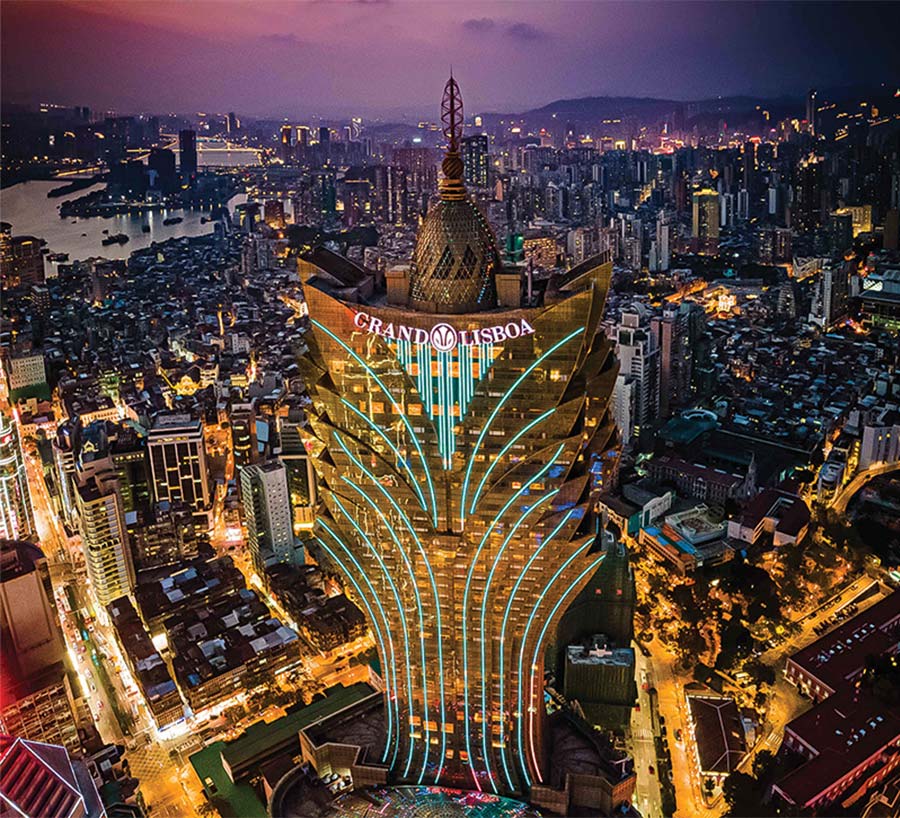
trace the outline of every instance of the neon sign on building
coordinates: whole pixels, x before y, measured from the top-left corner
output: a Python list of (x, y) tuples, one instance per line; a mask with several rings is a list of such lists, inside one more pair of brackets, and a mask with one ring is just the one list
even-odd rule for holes
[(477, 346), (483, 344), (495, 344), (525, 336), (534, 334), (535, 330), (527, 320), (521, 318), (498, 325), (467, 330), (459, 330), (445, 322), (437, 323), (429, 330), (398, 323), (388, 322), (361, 311), (355, 313), (353, 321), (356, 326), (368, 332), (391, 340), (404, 341), (419, 344), (430, 343), (437, 351), (446, 352), (454, 349), (458, 346)]

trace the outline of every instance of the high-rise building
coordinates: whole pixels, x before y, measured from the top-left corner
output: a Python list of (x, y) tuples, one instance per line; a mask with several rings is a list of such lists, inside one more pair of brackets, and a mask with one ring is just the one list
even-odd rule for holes
[(2, 540), (0, 544), (0, 655), (3, 671), (0, 675), (0, 731), (36, 741), (62, 744), (73, 750), (80, 749), (72, 687), (66, 664), (66, 651), (54, 603), (48, 563), (40, 549), (29, 542)]
[(716, 255), (718, 251), (720, 216), (719, 195), (715, 190), (706, 189), (693, 192), (693, 205), (692, 234), (696, 251), (701, 254)]
[(133, 587), (135, 577), (132, 555), (129, 545), (118, 477), (111, 467), (97, 464), (92, 469), (79, 473), (75, 495), (87, 571), (94, 596), (100, 606), (104, 607), (117, 598), (130, 593)]
[(280, 137), (280, 156), (283, 162), (287, 163), (291, 161), (293, 157), (294, 137), (294, 126), (287, 124), (281, 126)]
[(810, 135), (817, 136), (817, 89), (810, 89), (807, 94), (806, 101), (806, 119)]
[(662, 316), (656, 316), (651, 319), (651, 331), (655, 337), (655, 345), (659, 351), (659, 412), (661, 417), (667, 417), (672, 409), (682, 405), (688, 401), (691, 379), (691, 349), (689, 341), (686, 311), (670, 305), (664, 309)]
[(294, 563), (297, 559), (293, 529), (292, 513), (285, 465), (277, 460), (240, 468), (241, 495), (249, 549), (255, 570), (260, 577), (265, 577), (265, 568), (276, 563)]
[(34, 526), (28, 480), (17, 428), (11, 417), (0, 409), (0, 538), (13, 540), (27, 538), (34, 532)]
[(624, 311), (617, 331), (616, 352), (620, 366), (620, 372), (632, 376), (636, 385), (636, 412), (634, 418), (633, 433), (638, 434), (644, 429), (653, 424), (659, 415), (660, 392), (659, 385), (660, 370), (659, 351), (655, 336), (646, 325), (644, 318), (639, 307), (632, 311)]
[(612, 398), (614, 419), (623, 445), (628, 445), (633, 437), (637, 411), (637, 392), (635, 379), (629, 374), (620, 372), (617, 377)]
[(226, 120), (226, 131), (230, 134), (236, 134), (240, 129), (240, 121), (234, 112), (228, 112)]
[(175, 155), (173, 151), (161, 148), (151, 148), (148, 160), (148, 169), (152, 172), (151, 187), (167, 195), (177, 189), (177, 179)]
[(477, 188), (487, 188), (489, 181), (489, 137), (485, 134), (477, 134), (462, 139), (462, 155), (464, 166), (464, 179), (467, 185)]
[(45, 279), (44, 257), (40, 240), (32, 236), (10, 236), (7, 230), (2, 230), (0, 234), (0, 280), (5, 290), (23, 286), (42, 285)]
[(196, 137), (196, 132), (192, 130), (181, 130), (179, 133), (179, 166), (181, 178), (183, 184), (192, 184), (196, 179), (198, 168), (198, 159)]
[(154, 494), (157, 503), (168, 502), (174, 505), (183, 504), (192, 510), (198, 527), (207, 527), (209, 520), (209, 512), (211, 503), (203, 425), (200, 420), (192, 420), (190, 416), (181, 414), (159, 416), (148, 435), (148, 449)]
[(430, 209), (418, 235), (411, 271), (398, 270), (389, 285), (388, 304), (344, 301), (325, 276), (314, 276), (304, 287), (311, 323), (309, 356), (300, 360), (312, 399), (307, 444), (315, 459), (322, 504), (313, 535), (320, 551), (342, 572), (348, 588), (366, 612), (383, 668), (387, 741), (382, 758), (394, 780), (518, 794), (550, 784), (546, 754), (543, 656), (560, 615), (602, 563), (594, 504), (615, 470), (618, 437), (607, 405), (618, 372), (610, 343), (598, 328), (613, 265), (582, 265), (575, 276), (560, 279), (542, 307), (521, 307), (521, 273), (503, 271), (492, 229), (465, 191), (460, 147), (462, 126), (458, 86), (452, 77), (445, 90), (442, 119), (447, 143), (438, 205)]

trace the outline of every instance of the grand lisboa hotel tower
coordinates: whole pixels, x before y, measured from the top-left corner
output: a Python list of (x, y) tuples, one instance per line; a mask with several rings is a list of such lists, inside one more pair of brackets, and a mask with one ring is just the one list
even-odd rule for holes
[(609, 405), (618, 365), (600, 325), (612, 266), (595, 258), (552, 279), (541, 297), (525, 303), (523, 265), (503, 264), (490, 224), (464, 188), (460, 147), (463, 117), (459, 88), (452, 76), (445, 89), (441, 115), (446, 145), (437, 201), (422, 222), (410, 265), (388, 270), (380, 287), (372, 277), (349, 280), (350, 261), (321, 265), (303, 286), (310, 321), (301, 366), (312, 402), (305, 442), (317, 472), (320, 503), (313, 533), (314, 550), (342, 576), (347, 591), (366, 615), (378, 651), (384, 686), (385, 740), (376, 760), (390, 785), (429, 785), (532, 800), (549, 783), (543, 655), (565, 610), (596, 573), (606, 553), (596, 504), (617, 466), (618, 440)]

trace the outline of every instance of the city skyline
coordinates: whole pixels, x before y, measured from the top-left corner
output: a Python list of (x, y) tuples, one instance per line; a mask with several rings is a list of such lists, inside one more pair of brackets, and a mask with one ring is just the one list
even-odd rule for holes
[[(629, 96), (692, 100), (737, 95), (771, 98), (800, 95), (809, 87), (833, 87), (890, 82), (899, 75), (900, 59), (884, 23), (884, 4), (784, 3), (754, 4), (678, 3), (507, 3), (417, 4), (402, 2), (224, 4), (228, 14), (214, 13), (212, 3), (97, 3), (45, 2), (3, 3), (3, 99), (14, 102), (80, 105), (130, 112), (238, 111), (254, 117), (362, 115), (414, 119), (430, 110), (428, 89), (441, 82), (453, 61), (462, 72), (478, 66), (479, 82), (469, 101), (471, 111), (517, 113), (561, 99), (594, 96)], [(847, 61), (844, 51), (855, 42), (866, 43)], [(150, 65), (152, 82), (143, 82)]]

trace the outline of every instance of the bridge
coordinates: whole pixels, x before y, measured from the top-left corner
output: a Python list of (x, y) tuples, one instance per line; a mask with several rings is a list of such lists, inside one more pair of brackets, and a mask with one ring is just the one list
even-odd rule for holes
[(900, 461), (890, 461), (878, 463), (858, 473), (842, 488), (836, 493), (829, 506), (839, 514), (844, 514), (850, 501), (872, 478), (900, 469)]

